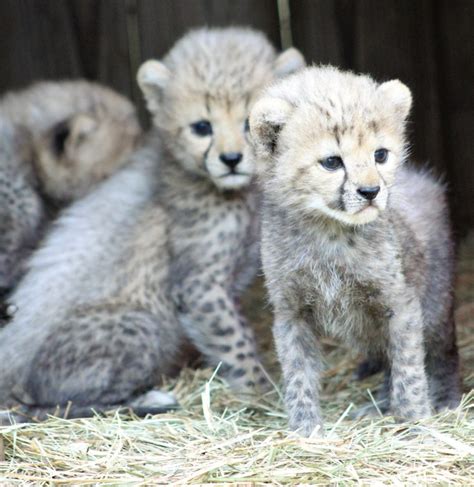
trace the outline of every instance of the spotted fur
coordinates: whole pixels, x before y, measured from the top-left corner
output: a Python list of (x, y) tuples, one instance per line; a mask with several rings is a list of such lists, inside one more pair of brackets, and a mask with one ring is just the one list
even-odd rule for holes
[[(253, 277), (258, 265), (256, 204), (257, 196), (252, 185), (255, 165), (249, 146), (246, 119), (252, 102), (266, 83), (301, 64), (301, 55), (293, 50), (278, 56), (263, 35), (252, 30), (232, 28), (193, 31), (177, 43), (163, 61), (147, 61), (137, 75), (156, 126), (129, 166), (105, 183), (98, 190), (71, 207), (58, 222), (58, 226), (30, 262), (31, 269), (10, 301), (19, 309), (15, 318), (0, 336), (0, 403), (14, 404), (19, 399), (33, 411), (72, 400), (82, 415), (85, 406), (134, 405), (137, 399), (181, 363), (179, 354), (191, 343), (213, 367), (221, 363), (220, 371), (238, 392), (253, 392), (267, 385), (256, 350), (253, 332), (238, 308), (239, 295)], [(219, 159), (221, 154), (242, 153), (240, 162), (232, 169)], [(193, 127), (202, 119), (212, 123), (212, 134), (198, 135)]]
[(109, 89), (102, 86), (84, 81), (42, 82), (20, 91), (8, 93), (0, 100), (0, 252), (0, 288), (5, 293), (13, 287), (24, 271), (23, 266), (27, 256), (36, 245), (58, 211), (72, 201), (83, 196), (101, 181), (122, 167), (133, 149), (140, 134), (140, 130), (134, 108), (128, 100)]
[[(268, 89), (252, 110), (250, 120), (251, 132), (262, 163), (259, 172), (264, 190), (262, 258), (269, 295), (275, 311), (274, 337), (283, 371), (290, 427), (306, 436), (322, 425), (319, 401), (322, 362), (319, 338), (324, 334), (337, 337), (366, 354), (383, 357), (388, 374), (389, 408), (396, 417), (418, 419), (429, 415), (433, 409), (455, 406), (459, 400), (458, 360), (452, 310), (453, 249), (450, 233), (444, 188), (427, 173), (405, 166), (406, 148), (404, 129), (411, 102), (410, 90), (398, 80), (379, 84), (368, 77), (340, 71), (331, 67), (312, 67), (292, 76)], [(375, 152), (383, 148), (388, 150), (387, 160), (375, 162)], [(327, 168), (329, 157), (341, 157), (342, 166)], [(373, 187), (370, 200), (358, 190)]]

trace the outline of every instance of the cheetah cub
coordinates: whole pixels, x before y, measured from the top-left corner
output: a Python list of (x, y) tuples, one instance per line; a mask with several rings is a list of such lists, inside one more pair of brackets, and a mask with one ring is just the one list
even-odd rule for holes
[(251, 111), (250, 127), (256, 150), (263, 163), (259, 171), (263, 187), (262, 260), (270, 299), (274, 308), (274, 337), (286, 387), (285, 400), (291, 428), (306, 436), (322, 427), (319, 396), (322, 363), (319, 339), (324, 334), (335, 336), (366, 353), (374, 351), (385, 358), (390, 410), (397, 417), (414, 420), (428, 416), (434, 408), (454, 407), (459, 399), (458, 359), (452, 310), (453, 248), (443, 187), (429, 175), (406, 166), (405, 122), (411, 106), (411, 92), (398, 80), (378, 84), (369, 77), (340, 71), (332, 67), (311, 67), (270, 87)]
[(39, 82), (23, 90), (5, 94), (0, 102), (0, 294), (6, 294), (16, 283), (24, 271), (24, 264), (28, 255), (37, 244), (59, 209), (63, 208), (72, 201), (83, 196), (101, 181), (122, 167), (134, 148), (141, 132), (134, 108), (130, 101), (104, 86), (84, 81), (66, 81), (62, 82)]
[(195, 30), (179, 40), (162, 61), (147, 61), (136, 75), (154, 122), (154, 129), (142, 147), (133, 155), (131, 164), (67, 210), (29, 264), (30, 269), (10, 300), (19, 310), (0, 335), (0, 405), (23, 404), (29, 413), (42, 416), (56, 405), (65, 406), (72, 400), (69, 416), (85, 415), (87, 411), (126, 404), (139, 411), (157, 412), (174, 404), (171, 395), (150, 389), (182, 363), (180, 355), (192, 344), (212, 367), (221, 364), (220, 371), (237, 391), (254, 392), (266, 386), (252, 331), (239, 309), (239, 295), (258, 269), (258, 242), (257, 194), (252, 184), (255, 173), (255, 163), (249, 140), (247, 121), (249, 110), (262, 88), (274, 79), (302, 66), (302, 56), (294, 48), (278, 55), (262, 34), (245, 28)]

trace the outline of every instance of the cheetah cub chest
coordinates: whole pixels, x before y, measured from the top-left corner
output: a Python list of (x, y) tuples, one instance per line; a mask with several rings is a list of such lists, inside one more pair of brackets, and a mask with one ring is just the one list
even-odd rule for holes
[(428, 175), (406, 167), (405, 121), (411, 107), (411, 93), (405, 85), (396, 80), (380, 84), (365, 76), (342, 72), (332, 67), (312, 67), (270, 87), (253, 108), (250, 118), (251, 135), (260, 161), (259, 173), (264, 195), (262, 242), (262, 258), (269, 295), (275, 311), (274, 337), (283, 372), (290, 427), (307, 436), (322, 425), (319, 403), (321, 364), (319, 335), (330, 334), (366, 351), (375, 349), (384, 359), (389, 390), (384, 402), (394, 415), (407, 419), (419, 419), (430, 414), (432, 408), (456, 406), (459, 398), (458, 363), (452, 316), (452, 247), (443, 188)]

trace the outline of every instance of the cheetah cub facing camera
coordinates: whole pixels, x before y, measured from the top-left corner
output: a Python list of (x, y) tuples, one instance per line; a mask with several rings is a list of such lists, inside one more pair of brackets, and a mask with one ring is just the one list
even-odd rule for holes
[(220, 371), (236, 391), (255, 391), (266, 386), (252, 331), (239, 309), (238, 298), (258, 268), (258, 221), (256, 212), (257, 196), (252, 184), (256, 170), (246, 122), (251, 106), (266, 83), (303, 65), (302, 56), (293, 49), (278, 55), (263, 35), (249, 29), (197, 29), (178, 41), (162, 62), (148, 61), (140, 68), (137, 78), (154, 121), (154, 128), (143, 146), (133, 156), (130, 164), (85, 198), (71, 206), (30, 261), (29, 270), (10, 300), (19, 309), (11, 323), (0, 333), (0, 405), (24, 404), (28, 413), (43, 416), (57, 405), (73, 404), (69, 416), (78, 416), (116, 405), (128, 405), (151, 413), (174, 404), (171, 396), (160, 391), (149, 391), (162, 377), (181, 365), (182, 352), (191, 343), (213, 367), (221, 363)]
[(429, 415), (431, 410), (457, 406), (459, 399), (458, 359), (452, 310), (453, 250), (443, 187), (427, 174), (406, 167), (405, 121), (411, 107), (411, 93), (405, 85), (396, 80), (378, 84), (368, 77), (340, 71), (331, 67), (312, 67), (271, 86), (251, 110), (250, 127), (256, 150), (263, 163), (259, 171), (264, 193), (262, 232), (262, 259), (269, 295), (275, 312), (274, 337), (286, 387), (285, 400), (291, 428), (306, 436), (322, 425), (319, 401), (322, 364), (319, 336), (328, 334), (342, 339), (366, 353), (370, 351), (384, 357), (387, 374), (387, 403), (396, 417), (415, 420)]

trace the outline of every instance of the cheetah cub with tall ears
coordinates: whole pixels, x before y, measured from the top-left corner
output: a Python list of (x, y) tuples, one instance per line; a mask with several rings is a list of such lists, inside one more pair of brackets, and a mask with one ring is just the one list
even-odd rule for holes
[(411, 92), (398, 79), (379, 84), (369, 77), (340, 71), (332, 67), (311, 67), (273, 85), (255, 105), (250, 115), (250, 128), (257, 152), (263, 163), (259, 171), (264, 193), (262, 256), (267, 286), (275, 314), (274, 337), (286, 388), (285, 399), (291, 429), (307, 437), (322, 427), (320, 407), (320, 382), (322, 362), (319, 338), (326, 334), (342, 339), (365, 353), (376, 350), (386, 362), (389, 408), (396, 417), (413, 420), (428, 416), (433, 409), (456, 406), (459, 400), (458, 358), (452, 309), (453, 248), (443, 187), (429, 175), (406, 167), (405, 122), (411, 106)]

